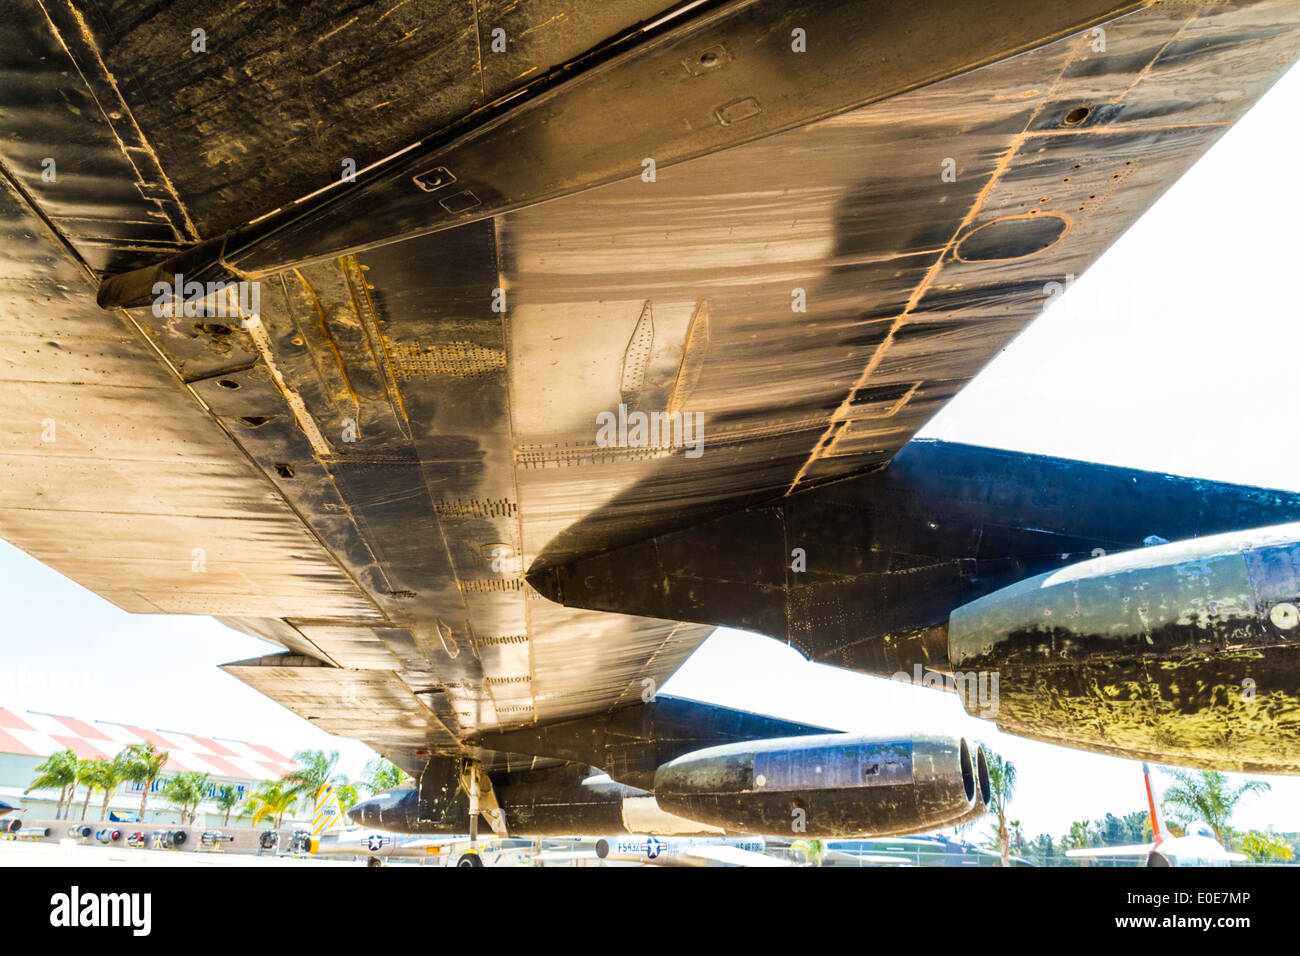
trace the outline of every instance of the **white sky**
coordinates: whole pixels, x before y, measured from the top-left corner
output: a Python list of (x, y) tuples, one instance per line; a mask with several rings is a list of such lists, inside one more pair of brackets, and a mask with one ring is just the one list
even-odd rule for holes
[[(1292, 162), (1300, 152), (1300, 70), (1293, 70), (1032, 326), (926, 428), (927, 436), (1300, 491), (1300, 459), (1295, 450), (1300, 332), (1294, 288), (1298, 269), (1293, 224), (1300, 220), (1300, 195)], [(0, 593), (5, 623), (0, 643), (0, 706), (251, 740), (289, 751), (309, 746), (343, 750), (343, 769), (356, 775), (372, 753), (362, 744), (328, 736), (215, 667), (221, 663), (267, 653), (268, 645), (203, 618), (128, 615), (0, 541)], [(807, 663), (784, 644), (724, 629), (699, 650), (663, 691), (825, 725), (868, 731), (932, 729), (978, 736), (1019, 766), (1019, 787), (1011, 808), (1028, 833), (1063, 834), (1072, 821), (1145, 809), (1140, 769), (1136, 763), (1020, 740), (966, 716), (955, 696)], [(1300, 830), (1300, 778), (1273, 777), (1271, 794), (1247, 799), (1234, 822), (1240, 826)]]

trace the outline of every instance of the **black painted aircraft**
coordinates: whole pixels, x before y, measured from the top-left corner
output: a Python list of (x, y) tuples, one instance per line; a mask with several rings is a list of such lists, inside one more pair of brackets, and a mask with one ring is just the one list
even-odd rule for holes
[(1002, 729), (1071, 746), (1189, 765), (1269, 772), (1300, 770), (1296, 531), (1232, 534), (1300, 520), (1300, 495), (910, 438), (1300, 57), (1300, 12), (1286, 0), (1169, 3), (1021, 0), (974, 4), (797, 0), (264, 3), (13, 0), (0, 27), (0, 248), (6, 365), (0, 377), (0, 536), (129, 612), (207, 614), (284, 649), (225, 669), (329, 732), (361, 738), (419, 777), (419, 788), (367, 802), (353, 815), (404, 832), (461, 832), (484, 816), (496, 833), (735, 833), (780, 829), (809, 837), (914, 832), (983, 812), (982, 752), (960, 737), (861, 737), (654, 695), (716, 625), (756, 630), (842, 668), (996, 689)]

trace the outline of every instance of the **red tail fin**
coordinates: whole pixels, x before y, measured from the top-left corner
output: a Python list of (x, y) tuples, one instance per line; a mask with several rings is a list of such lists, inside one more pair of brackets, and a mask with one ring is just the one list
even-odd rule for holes
[(1145, 782), (1151, 823), (1153, 831), (1153, 842), (1158, 845), (1163, 839), (1162, 827), (1153, 788), (1149, 766), (1144, 762), (1142, 766)]

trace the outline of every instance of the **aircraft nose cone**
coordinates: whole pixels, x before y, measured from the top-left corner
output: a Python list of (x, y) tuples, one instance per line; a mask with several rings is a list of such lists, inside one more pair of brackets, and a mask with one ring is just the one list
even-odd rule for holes
[(377, 827), (382, 813), (382, 800), (376, 796), (356, 803), (346, 814), (353, 824), (363, 827)]
[(379, 794), (358, 803), (347, 814), (352, 823), (361, 827), (402, 832), (413, 832), (412, 828), (417, 820), (417, 791), (413, 789), (400, 789)]

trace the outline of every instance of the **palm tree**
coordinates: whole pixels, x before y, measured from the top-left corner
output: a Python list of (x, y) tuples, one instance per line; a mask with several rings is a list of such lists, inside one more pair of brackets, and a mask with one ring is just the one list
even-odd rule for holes
[(77, 781), (78, 757), (73, 749), (65, 749), (49, 756), (35, 768), (37, 776), (24, 792), (29, 794), (32, 790), (60, 788), (60, 795), (55, 819), (62, 819), (66, 802), (70, 811), (73, 794)]
[(359, 799), (359, 794), (356, 786), (348, 782), (341, 782), (335, 785), (334, 790), (335, 795), (339, 802), (341, 808), (345, 813), (355, 806)]
[(283, 781), (264, 781), (257, 790), (246, 801), (246, 810), (252, 811), (252, 825), (256, 826), (267, 815), (274, 817), (274, 827), (280, 830), (284, 814), (298, 800), (298, 793), (284, 785)]
[(152, 743), (131, 744), (124, 751), (130, 755), (125, 763), (126, 780), (143, 785), (138, 820), (143, 823), (148, 798), (154, 783), (169, 757), (169, 751), (157, 751)]
[(382, 757), (378, 757), (368, 762), (363, 771), (364, 777), (362, 786), (369, 791), (372, 795), (402, 787), (412, 779), (407, 773)]
[(340, 756), (339, 751), (326, 752), (322, 750), (302, 750), (294, 752), (294, 761), (299, 765), (281, 777), (282, 784), (297, 796), (305, 794), (313, 797), (322, 785), (334, 782), (336, 778), (335, 770)]
[(1238, 849), (1255, 863), (1286, 862), (1294, 859), (1294, 850), (1286, 840), (1274, 833), (1254, 830), (1241, 835), (1237, 841)]
[(1007, 824), (1007, 806), (1014, 792), (1016, 781), (1016, 767), (998, 754), (990, 752), (988, 756), (988, 766), (991, 794), (989, 808), (989, 812), (997, 816), (998, 824), (996, 831), (1002, 866), (1010, 866), (1010, 835)]
[(1061, 838), (1061, 845), (1063, 849), (1079, 849), (1086, 848), (1092, 845), (1092, 829), (1089, 821), (1075, 821), (1071, 825), (1068, 833)]
[(223, 826), (228, 826), (232, 810), (240, 801), (240, 793), (234, 785), (226, 784), (219, 787), (217, 793), (216, 804), (220, 809), (225, 811)]
[(108, 819), (108, 804), (113, 794), (126, 779), (127, 759), (122, 751), (110, 760), (100, 760), (98, 785), (104, 790), (104, 797), (101, 809), (101, 822)]
[(164, 794), (172, 803), (181, 806), (181, 824), (194, 823), (199, 805), (205, 795), (207, 789), (209, 774), (191, 771), (176, 774), (169, 779), (164, 788)]
[(100, 784), (100, 780), (104, 775), (104, 766), (106, 762), (101, 757), (78, 761), (77, 770), (77, 780), (87, 787), (86, 797), (83, 806), (80, 819), (85, 821), (90, 801), (94, 791)]
[(1166, 773), (1176, 781), (1164, 791), (1162, 803), (1172, 819), (1184, 826), (1195, 820), (1202, 820), (1209, 826), (1220, 843), (1226, 843), (1232, 832), (1229, 822), (1236, 806), (1245, 795), (1271, 790), (1271, 785), (1263, 781), (1249, 780), (1236, 787), (1230, 787), (1226, 774), (1216, 771), (1196, 771), (1165, 769)]
[(1008, 823), (1009, 833), (1009, 844), (1014, 847), (1018, 855), (1023, 856), (1025, 852), (1025, 838), (1020, 820), (1015, 820)]
[(1031, 845), (1031, 852), (1039, 866), (1045, 866), (1058, 865), (1058, 855), (1056, 846), (1052, 836), (1045, 834), (1041, 834), (1034, 839)]

